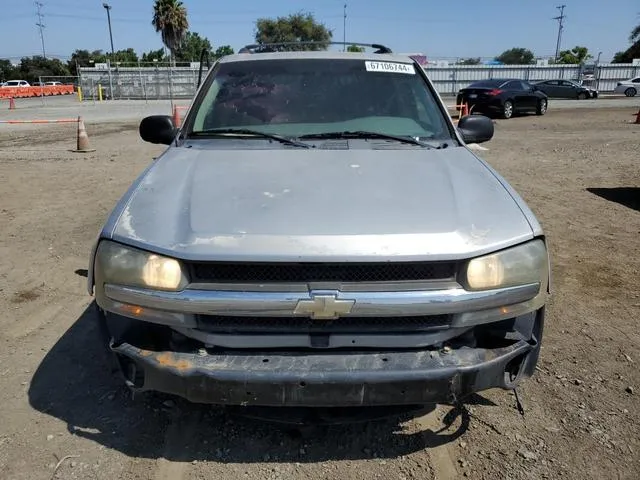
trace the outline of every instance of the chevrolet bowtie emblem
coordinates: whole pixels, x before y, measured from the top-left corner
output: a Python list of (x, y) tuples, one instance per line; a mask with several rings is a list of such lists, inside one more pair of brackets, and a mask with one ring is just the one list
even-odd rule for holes
[(336, 319), (343, 315), (350, 313), (356, 300), (339, 300), (336, 295), (326, 294), (312, 294), (310, 299), (299, 300), (294, 310), (294, 314), (308, 316), (313, 319), (326, 320)]

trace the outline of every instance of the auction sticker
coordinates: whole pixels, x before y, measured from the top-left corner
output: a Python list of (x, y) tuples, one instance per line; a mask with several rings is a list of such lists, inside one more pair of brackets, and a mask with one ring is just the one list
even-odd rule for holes
[(386, 62), (372, 61), (365, 61), (366, 71), (373, 72), (386, 72), (390, 73), (415, 74), (415, 70), (413, 64), (399, 63)]

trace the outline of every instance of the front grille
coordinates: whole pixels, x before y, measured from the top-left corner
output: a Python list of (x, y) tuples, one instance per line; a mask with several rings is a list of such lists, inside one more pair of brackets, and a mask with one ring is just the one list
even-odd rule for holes
[(190, 264), (192, 280), (198, 282), (225, 283), (295, 283), (328, 282), (354, 283), (373, 282), (441, 280), (454, 278), (456, 271), (456, 262), (397, 262), (375, 263), (238, 263), (209, 262)]
[(450, 322), (450, 315), (413, 316), (395, 317), (345, 317), (333, 320), (315, 320), (304, 317), (266, 317), (244, 316), (222, 316), (200, 315), (198, 319), (198, 329), (211, 333), (219, 333), (248, 334), (252, 333), (297, 334), (366, 333), (392, 333), (415, 332), (446, 328)]

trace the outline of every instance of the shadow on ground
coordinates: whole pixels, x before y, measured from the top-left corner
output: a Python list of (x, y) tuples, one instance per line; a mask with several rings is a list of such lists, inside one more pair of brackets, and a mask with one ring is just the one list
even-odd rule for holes
[[(417, 431), (404, 425), (416, 412), (364, 423), (315, 427), (311, 432), (236, 416), (221, 408), (192, 404), (177, 398), (154, 394), (140, 395), (133, 399), (119, 377), (111, 373), (106, 349), (101, 346), (99, 329), (93, 306), (89, 307), (50, 350), (33, 376), (29, 390), (29, 401), (33, 408), (66, 422), (70, 434), (85, 438), (133, 457), (156, 458), (163, 457), (173, 461), (214, 460), (225, 462), (251, 462), (278, 461), (315, 462), (329, 460), (380, 458), (393, 458), (454, 441), (467, 430), (470, 419), (466, 409), (453, 409), (434, 430)], [(476, 396), (472, 403), (487, 403), (482, 397)]]
[(640, 212), (640, 187), (617, 187), (615, 188), (587, 188), (586, 190), (607, 200), (617, 203)]

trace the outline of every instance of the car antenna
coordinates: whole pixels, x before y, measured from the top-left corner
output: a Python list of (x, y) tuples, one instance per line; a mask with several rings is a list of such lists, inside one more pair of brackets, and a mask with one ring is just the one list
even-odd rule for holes
[(200, 56), (199, 73), (198, 80), (196, 89), (200, 88), (202, 77), (202, 73), (204, 60), (206, 56), (207, 70), (207, 72), (210, 68), (210, 65), (209, 54), (208, 50), (205, 48), (203, 48)]

